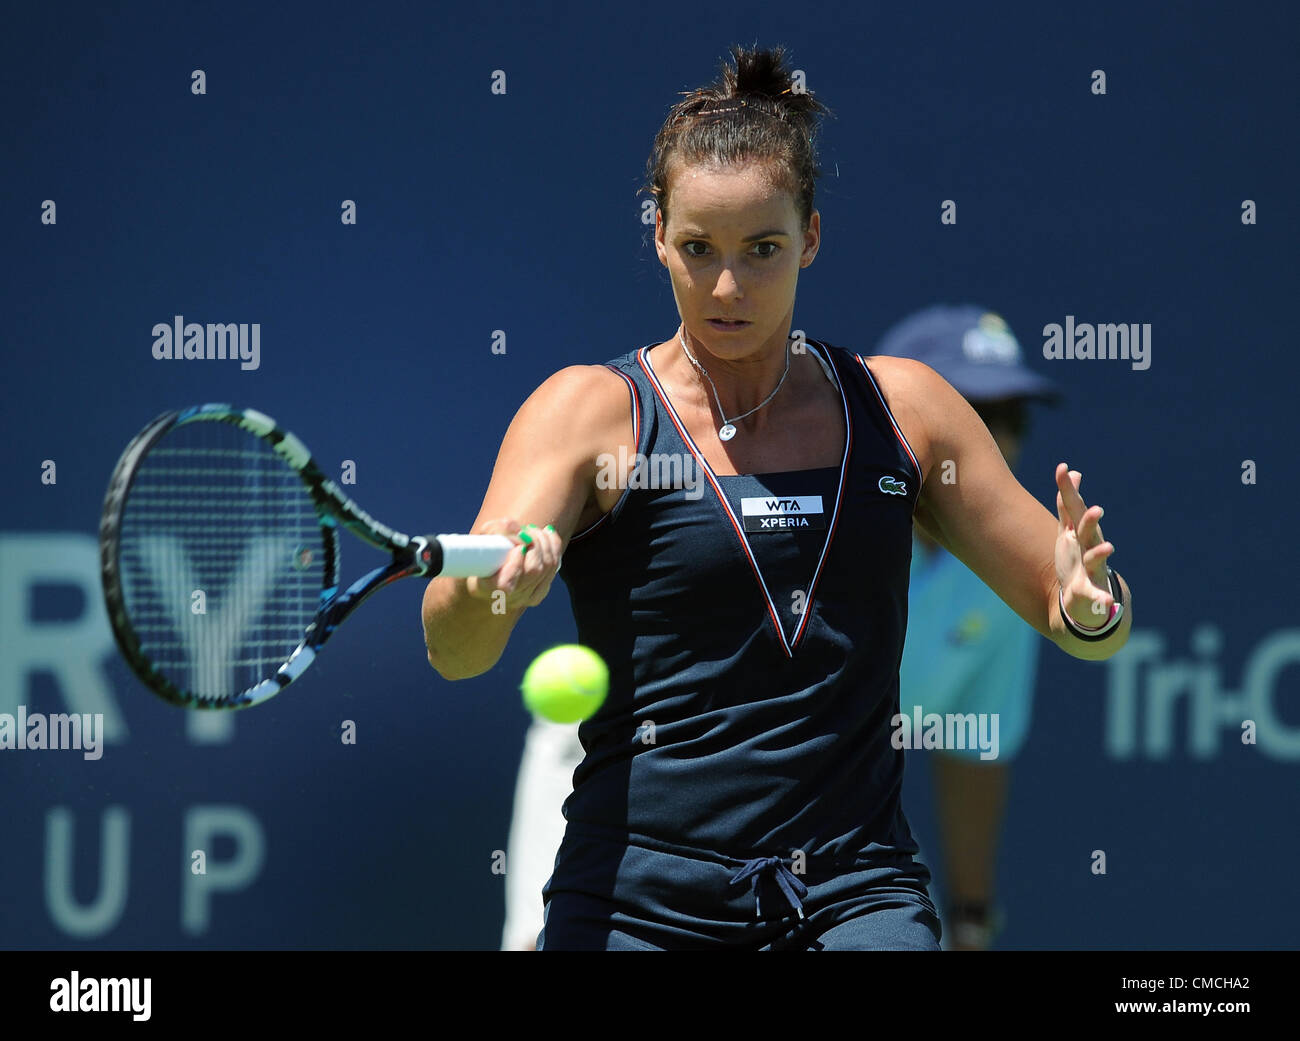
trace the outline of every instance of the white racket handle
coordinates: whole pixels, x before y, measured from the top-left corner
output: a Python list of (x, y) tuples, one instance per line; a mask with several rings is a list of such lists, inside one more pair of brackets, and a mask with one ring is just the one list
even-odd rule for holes
[(515, 545), (510, 538), (500, 535), (483, 535), (446, 534), (435, 536), (443, 551), (443, 565), (439, 572), (441, 576), (450, 577), (489, 576), (499, 568)]

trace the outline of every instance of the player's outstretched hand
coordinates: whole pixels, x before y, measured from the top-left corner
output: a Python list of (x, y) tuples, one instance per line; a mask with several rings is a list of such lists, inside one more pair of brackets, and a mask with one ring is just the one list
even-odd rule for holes
[(1056, 467), (1058, 532), (1055, 550), (1055, 562), (1065, 608), (1072, 619), (1081, 625), (1095, 628), (1107, 619), (1114, 601), (1107, 576), (1107, 559), (1114, 551), (1114, 546), (1103, 539), (1099, 523), (1104, 511), (1101, 506), (1088, 507), (1080, 494), (1081, 472), (1072, 470), (1063, 462)]
[[(513, 518), (498, 518), (480, 523), (471, 533), (509, 536), (517, 544), (494, 574), (486, 578), (470, 577), (466, 579), (468, 592), (477, 599), (491, 600), (497, 592), (504, 592), (506, 609), (537, 606), (545, 597), (560, 566), (563, 541), (552, 526), (540, 527), (534, 524), (524, 524)], [(527, 540), (519, 537), (521, 530), (526, 532)]]

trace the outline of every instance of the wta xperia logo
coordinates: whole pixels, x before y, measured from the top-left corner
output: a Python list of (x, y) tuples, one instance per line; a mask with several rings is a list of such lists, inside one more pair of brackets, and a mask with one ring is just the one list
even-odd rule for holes
[[(1206, 624), (1194, 629), (1190, 641), (1191, 657), (1169, 655), (1164, 635), (1154, 630), (1133, 630), (1125, 647), (1109, 660), (1104, 748), (1113, 759), (1171, 760), (1183, 745), (1193, 759), (1213, 759), (1222, 753), (1225, 740), (1252, 746), (1269, 759), (1300, 761), (1300, 721), (1287, 722), (1279, 713), (1283, 683), (1289, 669), (1300, 669), (1300, 629), (1281, 629), (1263, 636), (1243, 657), (1235, 690), (1227, 686), (1221, 655), (1224, 635), (1217, 626)], [(1295, 692), (1297, 675), (1291, 671), (1289, 689)]]

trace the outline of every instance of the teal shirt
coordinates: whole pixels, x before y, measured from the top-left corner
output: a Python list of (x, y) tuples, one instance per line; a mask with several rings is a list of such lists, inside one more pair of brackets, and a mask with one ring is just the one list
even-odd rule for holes
[[(914, 538), (910, 576), (908, 625), (900, 672), (900, 712), (910, 716), (919, 702), (923, 713), (999, 713), (999, 761), (1007, 761), (1017, 753), (1027, 734), (1041, 637), (964, 564), (941, 547), (928, 551)], [(959, 755), (976, 758), (979, 752), (955, 751)]]

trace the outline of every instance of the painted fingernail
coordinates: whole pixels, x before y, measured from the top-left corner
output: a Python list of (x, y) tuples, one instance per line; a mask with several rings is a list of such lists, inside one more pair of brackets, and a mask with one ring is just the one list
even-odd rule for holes
[(545, 530), (552, 531), (550, 532), (555, 532), (556, 530), (553, 525), (549, 524), (545, 526)]
[(522, 541), (528, 546), (532, 546), (532, 536), (527, 533), (527, 529), (525, 528), (520, 530), (517, 536)]

